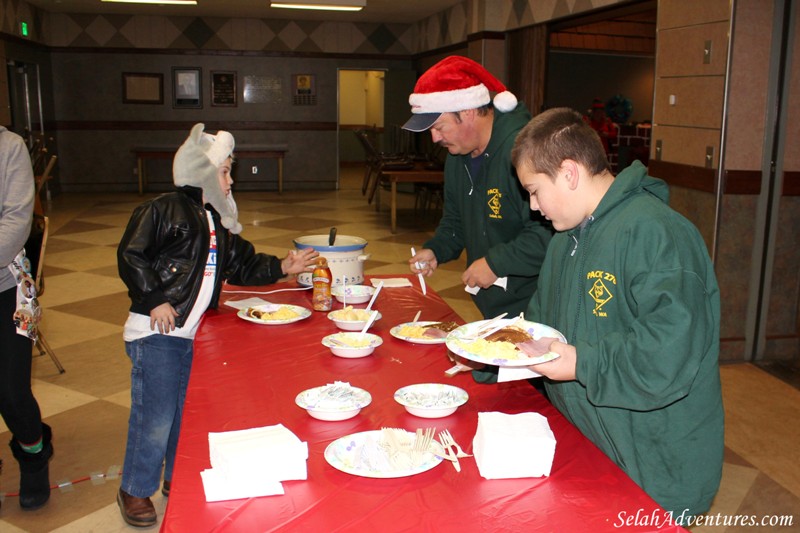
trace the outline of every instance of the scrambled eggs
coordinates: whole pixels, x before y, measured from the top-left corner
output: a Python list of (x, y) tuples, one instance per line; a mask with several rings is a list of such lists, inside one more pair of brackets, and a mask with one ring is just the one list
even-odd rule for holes
[(360, 340), (357, 336), (349, 335), (336, 335), (334, 338), (337, 342), (353, 348), (362, 348), (370, 346), (370, 340), (366, 338), (361, 338)]
[(522, 358), (524, 354), (518, 350), (514, 344), (504, 341), (488, 341), (484, 339), (479, 339), (472, 341), (467, 341), (455, 339), (454, 343), (466, 351), (490, 359), (495, 359), (516, 360)]
[(262, 311), (252, 308), (248, 308), (247, 315), (264, 321), (273, 320), (288, 320), (300, 316), (297, 312), (290, 308), (282, 305), (274, 311), (270, 312)]
[(411, 338), (426, 338), (425, 331), (429, 328), (426, 326), (418, 326), (407, 324), (402, 326), (397, 330), (397, 334), (402, 337)]

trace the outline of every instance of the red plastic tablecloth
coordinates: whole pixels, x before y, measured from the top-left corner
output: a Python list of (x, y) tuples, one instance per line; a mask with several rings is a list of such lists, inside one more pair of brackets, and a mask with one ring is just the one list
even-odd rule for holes
[[(324, 313), (314, 312), (310, 318), (292, 324), (276, 326), (254, 324), (238, 318), (234, 310), (223, 305), (207, 314), (195, 338), (194, 356), (170, 497), (160, 531), (177, 533), (212, 531), (372, 532), (417, 531), (443, 532), (532, 531), (585, 532), (617, 531), (685, 531), (680, 527), (664, 524), (665, 516), (656, 503), (569, 422), (526, 381), (492, 385), (477, 385), (468, 372), (448, 379), (443, 372), (451, 367), (444, 345), (416, 345), (396, 339), (388, 333), (392, 326), (412, 320), (417, 310), (422, 309), (421, 320), (462, 320), (431, 288), (424, 298), (414, 276), (412, 288), (383, 288), (374, 306), (384, 317), (370, 329), (385, 341), (369, 358), (346, 359), (333, 356), (320, 342), (323, 336), (339, 331)], [(431, 470), (407, 478), (375, 479), (355, 476), (333, 469), (324, 458), (325, 446), (341, 436), (385, 427), (449, 429), (457, 441), (470, 453), (479, 411), (514, 413), (533, 411), (546, 416), (558, 443), (550, 477), (501, 480), (482, 479), (473, 458), (462, 459), (460, 474), (446, 461)], [(309, 445), (308, 480), (283, 482), (285, 495), (206, 503), (200, 472), (209, 467), (208, 433), (273, 425), (281, 423)], [(370, 391), (373, 402), (353, 419), (337, 422), (316, 421), (294, 403), (298, 392), (339, 380)], [(442, 381), (466, 389), (470, 400), (447, 418), (425, 419), (410, 415), (392, 397), (402, 385)], [(310, 291), (289, 291), (260, 296), (269, 302), (298, 304), (311, 309)], [(252, 290), (256, 291), (299, 287), (294, 281)], [(223, 300), (246, 298), (257, 294), (223, 294)]]

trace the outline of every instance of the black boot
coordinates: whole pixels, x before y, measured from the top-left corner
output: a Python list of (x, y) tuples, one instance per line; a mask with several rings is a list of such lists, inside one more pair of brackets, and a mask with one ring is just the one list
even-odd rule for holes
[(48, 500), (50, 496), (49, 467), (48, 463), (53, 454), (53, 448), (51, 442), (53, 436), (49, 425), (42, 423), (42, 450), (34, 454), (25, 452), (14, 438), (9, 442), (13, 455), (20, 465), (20, 506), (25, 510), (34, 510), (43, 506)]

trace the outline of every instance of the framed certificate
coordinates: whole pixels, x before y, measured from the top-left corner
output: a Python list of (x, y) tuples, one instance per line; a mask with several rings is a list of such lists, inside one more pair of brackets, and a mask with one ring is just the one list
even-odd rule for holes
[(201, 75), (201, 68), (189, 67), (173, 67), (172, 71), (173, 75), (173, 108), (202, 108)]
[(122, 74), (122, 95), (123, 103), (130, 104), (163, 104), (163, 74), (157, 73), (135, 73), (127, 72)]

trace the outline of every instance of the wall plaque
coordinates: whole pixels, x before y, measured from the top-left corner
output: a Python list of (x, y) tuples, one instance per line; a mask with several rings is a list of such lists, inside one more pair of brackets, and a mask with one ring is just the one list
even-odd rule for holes
[(237, 74), (233, 71), (211, 71), (211, 106), (222, 106), (235, 107), (237, 104)]
[(282, 101), (282, 82), (280, 78), (267, 76), (244, 76), (243, 99), (244, 103), (265, 103), (280, 104)]

